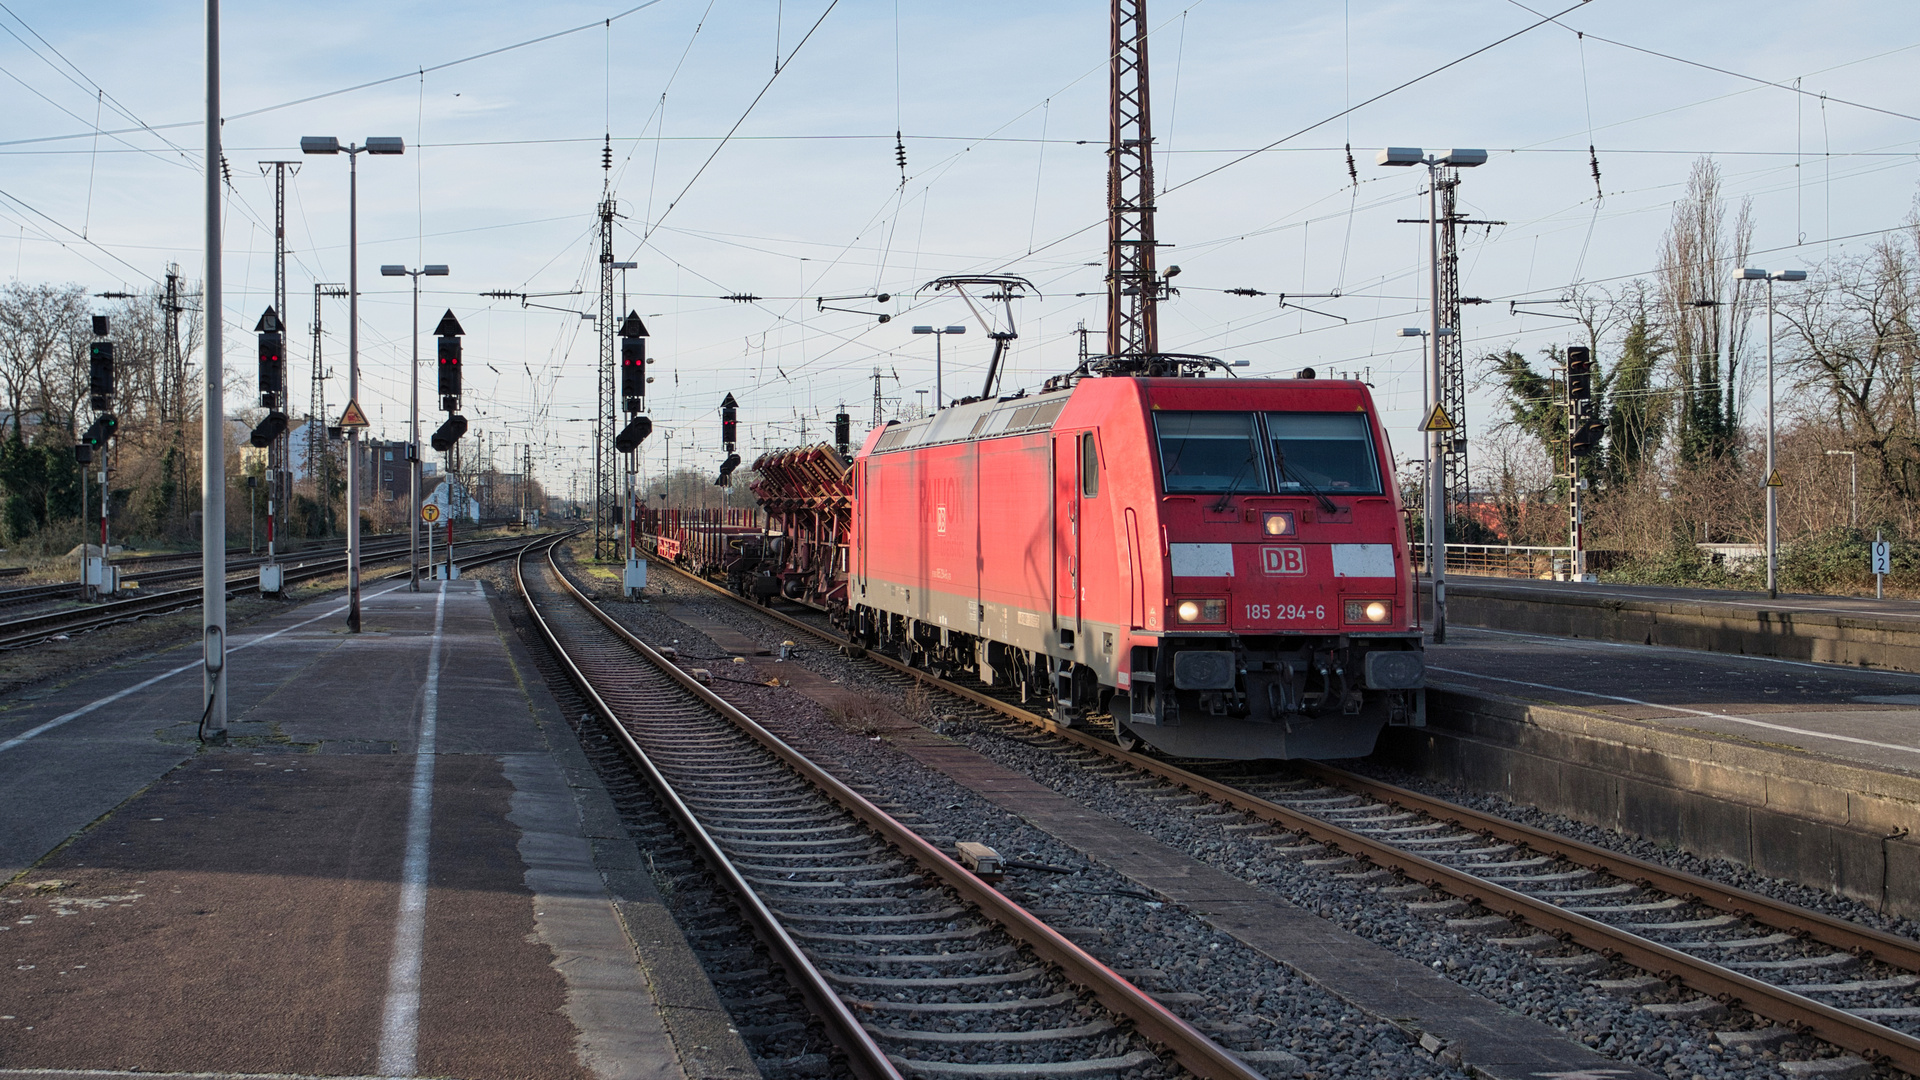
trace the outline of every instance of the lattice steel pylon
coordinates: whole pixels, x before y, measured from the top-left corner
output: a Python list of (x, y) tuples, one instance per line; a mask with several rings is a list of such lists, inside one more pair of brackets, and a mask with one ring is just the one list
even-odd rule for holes
[(1438, 402), (1454, 423), (1443, 459), (1442, 479), (1445, 495), (1447, 519), (1458, 520), (1470, 499), (1464, 350), (1458, 266), (1456, 196), (1460, 181), (1457, 169), (1446, 168), (1437, 170), (1440, 200), (1441, 244), (1438, 299), (1444, 325), (1454, 330), (1435, 341), (1439, 371)]
[(595, 559), (620, 560), (624, 558), (622, 531), (618, 524), (621, 507), (619, 456), (615, 443), (618, 410), (615, 347), (616, 324), (614, 282), (613, 226), (617, 208), (610, 186), (611, 151), (609, 138), (603, 150), (603, 198), (598, 207), (600, 222), (600, 301), (596, 327), (599, 345), (599, 362), (594, 433), (594, 519)]
[[(290, 167), (297, 175), (301, 162), (288, 160), (260, 161), (263, 173), (271, 166), (274, 179), (275, 212), (274, 308), (284, 329), (287, 311), (286, 286), (285, 181)], [(268, 476), (272, 491), (270, 504), (284, 517), (290, 505), (292, 484), (290, 453), (290, 433), (284, 429), (271, 442), (268, 455)], [(279, 410), (284, 413), (291, 413), (291, 387), (283, 380)]]
[(1123, 369), (1152, 374), (1159, 354), (1156, 307), (1162, 285), (1155, 271), (1154, 194), (1145, 0), (1112, 0), (1110, 72), (1110, 133), (1108, 183), (1109, 225), (1107, 267), (1108, 313), (1106, 352)]
[(1447, 451), (1443, 456), (1442, 478), (1448, 520), (1458, 521), (1469, 512), (1470, 492), (1464, 334), (1457, 243), (1460, 228), (1471, 225), (1498, 226), (1505, 222), (1461, 217), (1457, 211), (1457, 194), (1461, 179), (1458, 168), (1443, 168), (1436, 171), (1439, 188), (1440, 259), (1439, 264), (1439, 303), (1443, 325), (1453, 330), (1436, 341), (1439, 373), (1438, 400), (1456, 427), (1448, 434)]
[(311, 329), (311, 385), (307, 432), (307, 469), (313, 485), (315, 504), (321, 516), (325, 533), (332, 535), (336, 522), (332, 506), (334, 474), (325, 390), (326, 373), (323, 358), (322, 297), (344, 298), (348, 293), (343, 283), (315, 283), (313, 318)]

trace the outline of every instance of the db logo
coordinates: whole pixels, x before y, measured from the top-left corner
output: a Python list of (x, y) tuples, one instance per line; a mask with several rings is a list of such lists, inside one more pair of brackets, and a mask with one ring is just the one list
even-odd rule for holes
[(1262, 547), (1263, 571), (1269, 575), (1300, 575), (1306, 572), (1303, 548), (1297, 547)]
[(939, 504), (936, 508), (936, 523), (937, 533), (944, 535), (947, 531), (948, 516), (947, 507)]

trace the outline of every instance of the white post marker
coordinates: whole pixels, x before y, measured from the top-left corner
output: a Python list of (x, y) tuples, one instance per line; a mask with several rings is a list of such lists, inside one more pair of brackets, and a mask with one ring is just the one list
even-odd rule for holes
[(1884, 540), (1880, 530), (1876, 530), (1876, 539), (1872, 547), (1871, 560), (1871, 567), (1876, 579), (1876, 599), (1883, 598), (1883, 577), (1891, 572), (1891, 545)]

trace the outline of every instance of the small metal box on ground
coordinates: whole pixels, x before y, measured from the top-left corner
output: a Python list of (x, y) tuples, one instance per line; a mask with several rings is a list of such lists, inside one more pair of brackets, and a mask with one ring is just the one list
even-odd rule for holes
[(259, 589), (262, 594), (278, 595), (284, 588), (284, 568), (277, 564), (264, 564), (259, 569)]
[(624, 569), (624, 589), (630, 599), (635, 597), (647, 586), (647, 564), (645, 560), (635, 557), (628, 560)]

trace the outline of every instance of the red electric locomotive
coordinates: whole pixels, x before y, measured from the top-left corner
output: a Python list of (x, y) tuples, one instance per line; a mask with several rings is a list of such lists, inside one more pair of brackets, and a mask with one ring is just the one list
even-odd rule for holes
[[(857, 640), (931, 668), (965, 673), (1051, 703), (1056, 719), (1069, 723), (1110, 711), (1119, 737), (1185, 756), (1229, 758), (1339, 758), (1370, 753), (1383, 725), (1424, 723), (1424, 666), (1418, 608), (1388, 447), (1366, 385), (1345, 380), (1102, 377), (1036, 396), (958, 404), (925, 419), (877, 428), (846, 469), (821, 470), (819, 453), (798, 450), (819, 480), (799, 483), (787, 454), (761, 459), (773, 478), (762, 495), (782, 534), (753, 589), (765, 597), (777, 591), (829, 607)], [(846, 538), (837, 553), (819, 533), (829, 520)]]

